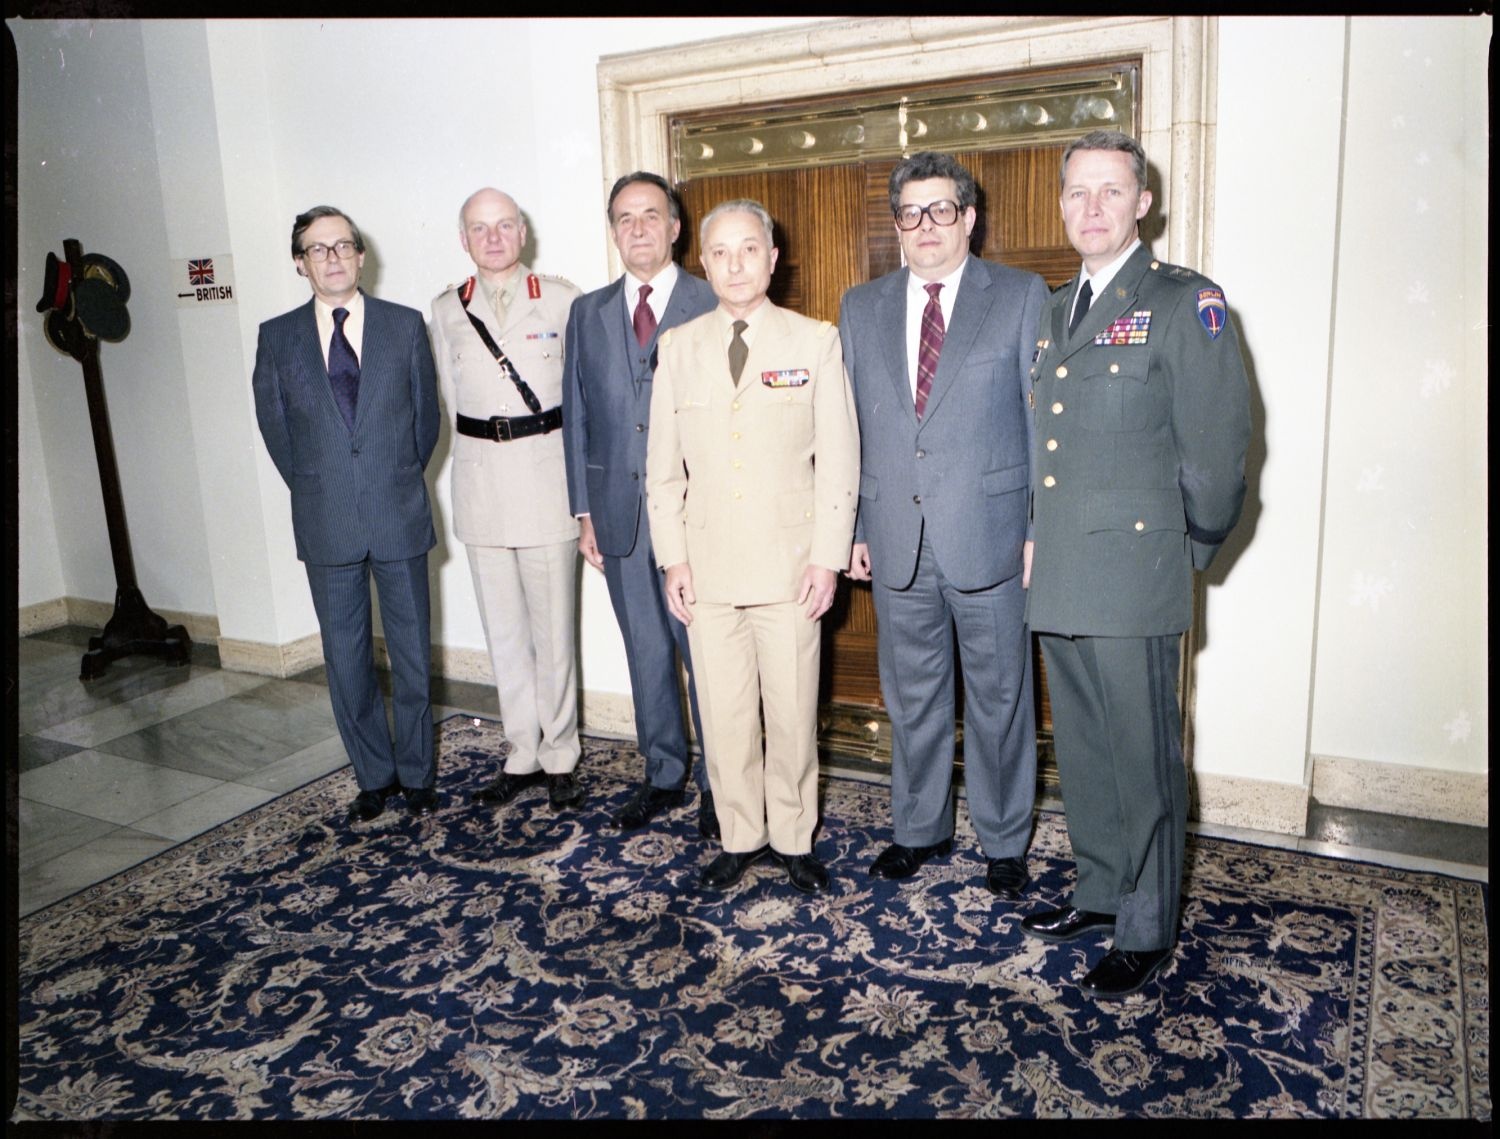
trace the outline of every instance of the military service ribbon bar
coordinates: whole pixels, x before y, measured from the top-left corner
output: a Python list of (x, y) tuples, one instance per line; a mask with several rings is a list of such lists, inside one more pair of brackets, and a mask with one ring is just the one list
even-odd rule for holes
[(1095, 345), (1139, 345), (1147, 343), (1152, 310), (1139, 310), (1114, 321), (1092, 340)]

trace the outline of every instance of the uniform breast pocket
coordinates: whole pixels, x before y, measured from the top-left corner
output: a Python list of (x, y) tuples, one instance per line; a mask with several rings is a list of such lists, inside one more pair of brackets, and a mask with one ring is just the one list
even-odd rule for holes
[(1157, 422), (1162, 414), (1161, 402), (1162, 384), (1150, 380), (1149, 356), (1144, 353), (1124, 353), (1104, 361), (1081, 381), (1083, 402), (1081, 412), (1085, 426), (1095, 431), (1112, 432), (1140, 431)]
[(776, 393), (776, 404), (779, 410), (779, 420), (780, 434), (777, 440), (783, 449), (796, 450), (805, 445), (812, 432), (814, 419), (811, 383), (800, 387), (781, 390)]

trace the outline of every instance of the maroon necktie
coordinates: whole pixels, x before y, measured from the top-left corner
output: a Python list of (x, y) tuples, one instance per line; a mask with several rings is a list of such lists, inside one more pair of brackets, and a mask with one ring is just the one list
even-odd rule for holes
[(639, 346), (644, 348), (648, 345), (658, 325), (654, 313), (646, 301), (653, 288), (649, 285), (642, 285), (639, 291), (638, 301), (633, 313), (632, 324)]
[(943, 285), (939, 282), (923, 286), (931, 297), (925, 307), (922, 318), (918, 356), (915, 402), (915, 413), (918, 420), (922, 419), (930, 392), (945, 334), (945, 327), (938, 295)]

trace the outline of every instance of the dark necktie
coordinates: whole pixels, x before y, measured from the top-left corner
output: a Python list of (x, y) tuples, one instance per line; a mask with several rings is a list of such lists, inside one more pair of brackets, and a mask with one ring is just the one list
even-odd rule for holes
[(647, 300), (653, 288), (648, 285), (642, 285), (639, 292), (638, 301), (633, 313), (632, 323), (636, 338), (640, 347), (645, 348), (649, 343), (656, 330), (657, 322), (654, 314)]
[(349, 315), (348, 310), (341, 307), (333, 310), (334, 328), (328, 351), (328, 370), (334, 396), (348, 427), (353, 430), (357, 404), (360, 366), (351, 344), (344, 331), (344, 323)]
[(938, 296), (943, 284), (939, 282), (925, 285), (930, 298), (924, 309), (921, 325), (917, 369), (917, 379), (915, 395), (915, 413), (918, 420), (922, 419), (930, 392), (945, 334), (945, 327)]
[(733, 381), (737, 386), (748, 356), (748, 346), (742, 338), (742, 334), (748, 326), (747, 322), (738, 319), (732, 326), (734, 335), (728, 351), (730, 371)]
[(1091, 281), (1085, 280), (1077, 294), (1073, 314), (1067, 331), (1070, 339), (1082, 322), (1090, 307), (1092, 295)]

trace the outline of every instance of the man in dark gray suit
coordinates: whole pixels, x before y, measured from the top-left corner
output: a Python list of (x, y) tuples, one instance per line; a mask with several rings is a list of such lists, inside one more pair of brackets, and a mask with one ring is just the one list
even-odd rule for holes
[[(685, 628), (669, 617), (642, 504), (649, 411), (659, 334), (715, 308), (718, 301), (708, 284), (678, 268), (671, 255), (680, 231), (680, 208), (671, 186), (658, 175), (637, 171), (616, 180), (606, 208), (612, 235), (627, 270), (619, 280), (574, 301), (566, 328), (563, 412), (567, 478), (571, 509), (580, 519), (579, 551), (591, 566), (603, 571), (627, 652), (638, 744), (646, 762), (645, 780), (614, 820), (623, 829), (638, 829), (663, 810), (681, 803), (692, 758), (681, 711), (676, 654), (690, 661)], [(700, 794), (698, 826), (703, 838), (719, 839), (719, 828), (703, 763), (695, 771)], [(697, 737), (703, 738), (689, 663), (689, 703)]]
[[(436, 540), (423, 472), (438, 438), (439, 416), (435, 372), (423, 317), (415, 310), (365, 296), (357, 287), (366, 247), (354, 222), (334, 207), (318, 206), (297, 217), (291, 235), (292, 263), (313, 288), (310, 302), (261, 325), (253, 381), (257, 417), (268, 452), (290, 490), (297, 555), (304, 562), (319, 623), (333, 713), (361, 790), (347, 811), (350, 821), (374, 819), (399, 789), (413, 814), (429, 814), (439, 806), (429, 688), (430, 624), (427, 554)], [(374, 575), (393, 679), (395, 739), (393, 744), (374, 668), (370, 587)]]
[(1025, 917), (1022, 931), (1053, 943), (1112, 930), (1113, 948), (1079, 983), (1085, 994), (1121, 998), (1144, 987), (1169, 959), (1176, 939), (1187, 805), (1187, 786), (1177, 694), (1181, 634), (1192, 620), (1193, 570), (1206, 569), (1239, 517), (1245, 492), (1243, 470), (1250, 429), (1246, 372), (1222, 289), (1195, 271), (1159, 262), (1139, 238), (1139, 222), (1150, 209), (1146, 156), (1136, 139), (1117, 131), (1096, 131), (1070, 143), (1063, 154), (1060, 201), (1065, 231), (1084, 262), (1075, 282), (1053, 295), (1042, 320), (1034, 369), (1038, 484), (1034, 496), (1035, 557), (1027, 619), (1039, 634), (1048, 676), (1058, 766), (1077, 875), (1070, 905)]
[(890, 202), (907, 267), (845, 293), (840, 320), (844, 356), (855, 392), (862, 446), (859, 512), (850, 576), (873, 581), (881, 684), (893, 731), (892, 808), (895, 841), (874, 860), (870, 874), (895, 879), (910, 877), (926, 859), (950, 852), (954, 822), (952, 785), (955, 726), (954, 636), (959, 646), (964, 678), (964, 765), (968, 807), (987, 862), (985, 884), (997, 896), (1015, 900), (1029, 879), (1024, 857), (1031, 831), (1036, 759), (1029, 635), (1023, 621), (1032, 431), (1028, 376), (1036, 324), (1048, 291), (1038, 275), (971, 257), (967, 246), (976, 221), (976, 186), (971, 173), (951, 156), (924, 151), (901, 162), (889, 177)]

